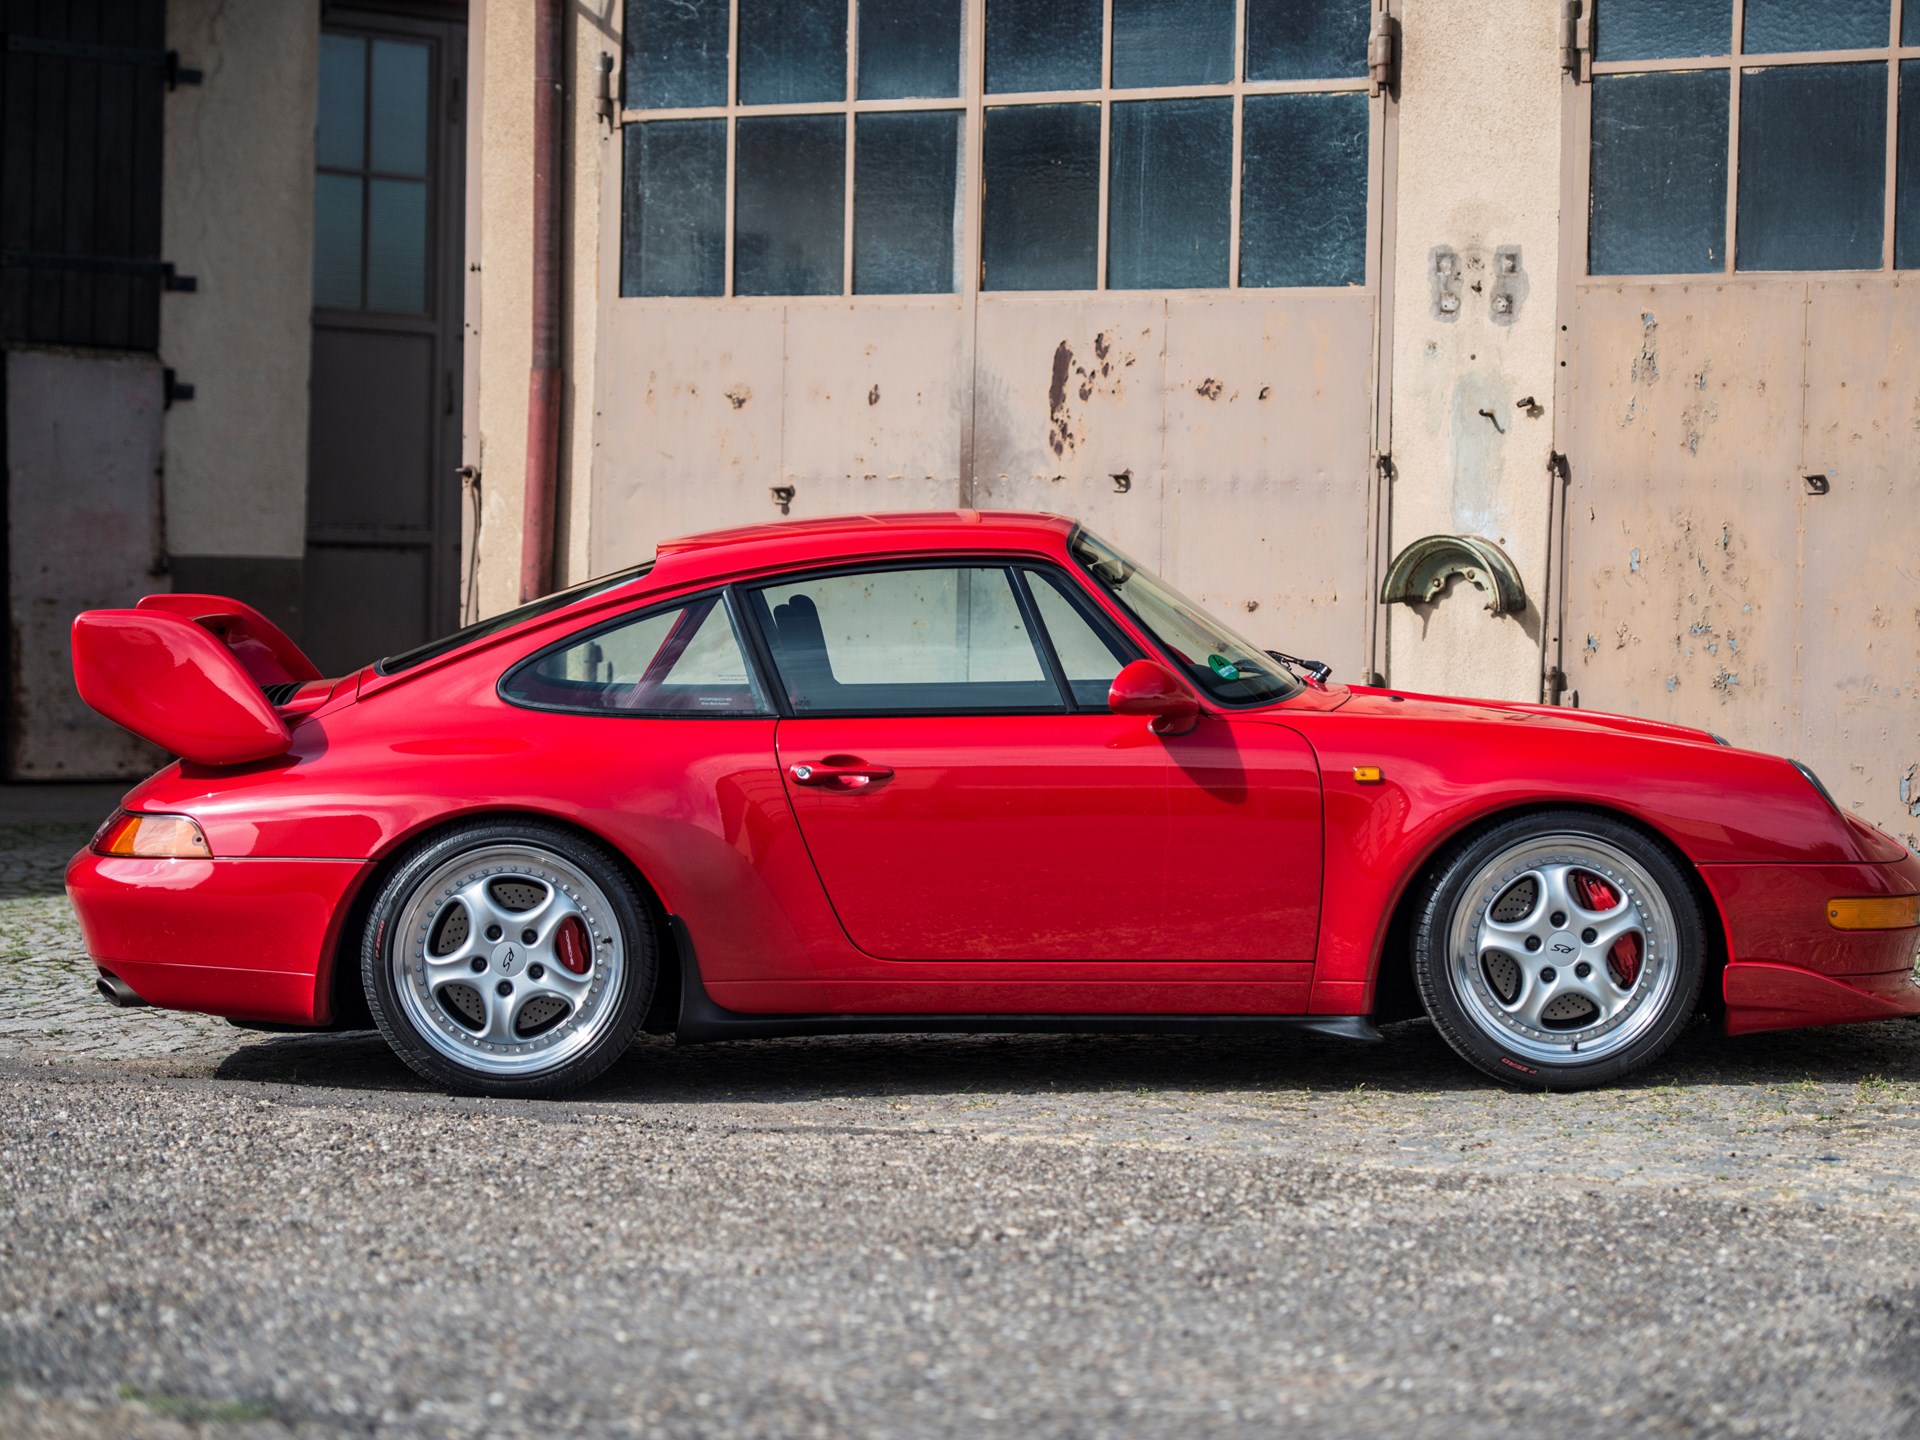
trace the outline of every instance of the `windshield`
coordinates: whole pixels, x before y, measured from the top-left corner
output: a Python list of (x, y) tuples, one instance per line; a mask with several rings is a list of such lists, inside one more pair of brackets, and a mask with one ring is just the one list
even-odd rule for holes
[(590, 580), (571, 588), (547, 595), (514, 609), (469, 625), (451, 634), (379, 661), (376, 668), (381, 675), (389, 675), (439, 657), (465, 645), (630, 581), (648, 572), (653, 567), (650, 561), (620, 572)]
[(1233, 632), (1109, 544), (1080, 529), (1071, 542), (1073, 555), (1136, 620), (1154, 635), (1189, 679), (1213, 699), (1228, 705), (1256, 705), (1287, 698), (1302, 690), (1298, 681), (1263, 650)]

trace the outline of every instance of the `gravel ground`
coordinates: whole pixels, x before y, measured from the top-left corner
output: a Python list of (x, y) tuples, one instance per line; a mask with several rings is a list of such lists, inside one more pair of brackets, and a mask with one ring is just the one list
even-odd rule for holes
[(57, 876), (112, 796), (0, 794), (0, 1435), (12, 1437), (1249, 1435), (1914, 1435), (1920, 1419), (1920, 1025), (1903, 1023), (1727, 1041), (1701, 1028), (1639, 1083), (1581, 1096), (1522, 1096), (1483, 1085), (1421, 1024), (1394, 1027), (1379, 1048), (1307, 1039), (888, 1037), (687, 1047), (646, 1040), (585, 1096), (556, 1104), (454, 1100), (426, 1090), (369, 1035), (259, 1037), (203, 1019), (100, 1005)]

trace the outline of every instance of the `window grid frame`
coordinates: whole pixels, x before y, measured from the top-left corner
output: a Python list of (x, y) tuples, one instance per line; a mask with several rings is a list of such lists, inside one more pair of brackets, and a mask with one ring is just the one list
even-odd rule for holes
[[(315, 302), (313, 308), (343, 315), (420, 317), (435, 314), (439, 302), (437, 268), (431, 260), (437, 243), (439, 156), (431, 137), (431, 116), (424, 169), (418, 174), (378, 170), (372, 166), (373, 126), (373, 55), (375, 42), (386, 40), (414, 44), (428, 51), (426, 105), (432, 110), (441, 60), (438, 45), (429, 39), (399, 36), (348, 22), (328, 27), (325, 33), (360, 42), (362, 78), (360, 166), (352, 169), (320, 163), (316, 155), (312, 173), (357, 181), (360, 190), (359, 295), (358, 304), (346, 307)], [(371, 183), (376, 180), (394, 180), (425, 186), (427, 222), (423, 242), (425, 253), (422, 307), (416, 311), (374, 307), (369, 304), (371, 245)]]
[[(1723, 54), (1650, 60), (1591, 60), (1590, 71), (1593, 80), (1615, 75), (1721, 72), (1729, 75), (1726, 213), (1723, 234), (1723, 262), (1720, 270), (1688, 273), (1650, 272), (1644, 275), (1596, 275), (1590, 270), (1593, 189), (1591, 121), (1592, 85), (1586, 85), (1586, 114), (1581, 141), (1584, 153), (1586, 198), (1580, 230), (1581, 261), (1579, 272), (1584, 282), (1617, 282), (1658, 278), (1705, 280), (1715, 276), (1853, 276), (1903, 273), (1896, 268), (1898, 149), (1902, 61), (1920, 61), (1920, 45), (1901, 45), (1905, 6), (1920, 0), (1889, 0), (1888, 42), (1886, 46), (1829, 50), (1748, 53), (1744, 43), (1745, 0), (1731, 0), (1730, 49)], [(1744, 270), (1738, 268), (1738, 207), (1742, 85), (1745, 72), (1803, 65), (1883, 64), (1887, 73), (1884, 132), (1882, 242), (1880, 264), (1876, 269)], [(1603, 24), (1606, 0), (1598, 0)], [(1920, 105), (1920, 91), (1911, 98)]]
[[(1024, 295), (1287, 293), (1374, 289), (1378, 283), (1375, 235), (1382, 205), (1379, 149), (1385, 120), (1369, 74), (1302, 80), (1252, 81), (1246, 75), (1246, 29), (1249, 0), (1235, 0), (1233, 28), (1233, 79), (1221, 83), (1117, 88), (1112, 85), (1113, 0), (1102, 0), (1101, 81), (1099, 88), (987, 93), (985, 82), (985, 0), (963, 0), (960, 93), (956, 96), (865, 100), (858, 98), (860, 0), (848, 0), (845, 93), (840, 100), (760, 105), (741, 104), (738, 89), (740, 0), (730, 0), (725, 105), (645, 108), (622, 106), (619, 126), (667, 121), (725, 120), (724, 275), (719, 294), (698, 296), (621, 296), (621, 300), (662, 302), (737, 300), (768, 302), (923, 301), (983, 294)], [(1368, 97), (1366, 246), (1359, 285), (1243, 286), (1240, 273), (1244, 107), (1247, 97), (1296, 94), (1356, 94)], [(1108, 284), (1112, 107), (1126, 102), (1211, 98), (1231, 100), (1228, 267), (1224, 284), (1195, 287), (1116, 288)], [(984, 127), (987, 110), (1062, 104), (1098, 104), (1100, 125), (1095, 284), (1074, 290), (988, 290), (983, 283)], [(738, 295), (735, 286), (737, 127), (739, 118), (844, 115), (843, 247), (841, 286), (837, 294), (788, 296)], [(858, 292), (854, 288), (856, 121), (863, 114), (951, 112), (961, 116), (956, 242), (963, 245), (952, 290), (895, 294)], [(1380, 10), (1380, 0), (1371, 0), (1369, 16)]]

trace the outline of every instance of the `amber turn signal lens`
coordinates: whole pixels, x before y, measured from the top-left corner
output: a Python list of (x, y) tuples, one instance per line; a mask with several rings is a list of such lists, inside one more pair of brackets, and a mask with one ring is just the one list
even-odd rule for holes
[(96, 835), (92, 848), (102, 855), (141, 858), (208, 858), (211, 850), (199, 825), (188, 816), (140, 814), (123, 811), (111, 819)]
[(1380, 767), (1374, 766), (1355, 766), (1352, 772), (1354, 780), (1359, 783), (1366, 784), (1379, 783), (1382, 779), (1382, 771)]
[(1893, 930), (1920, 926), (1920, 894), (1903, 896), (1835, 899), (1829, 901), (1828, 918), (1833, 928), (1851, 930)]

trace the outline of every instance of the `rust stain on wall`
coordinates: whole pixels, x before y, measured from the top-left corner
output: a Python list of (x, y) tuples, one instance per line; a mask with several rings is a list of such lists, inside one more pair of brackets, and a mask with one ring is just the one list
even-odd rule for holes
[(1068, 453), (1079, 449), (1086, 439), (1087, 413), (1073, 410), (1075, 400), (1083, 407), (1103, 393), (1117, 398), (1124, 395), (1124, 370), (1135, 364), (1135, 356), (1116, 353), (1112, 334), (1104, 329), (1094, 335), (1092, 364), (1079, 364), (1070, 341), (1061, 339), (1053, 354), (1048, 391), (1049, 409), (1048, 447), (1056, 458), (1064, 458)]
[(752, 396), (751, 388), (744, 384), (737, 384), (724, 391), (725, 397), (733, 409), (740, 410), (749, 402)]

